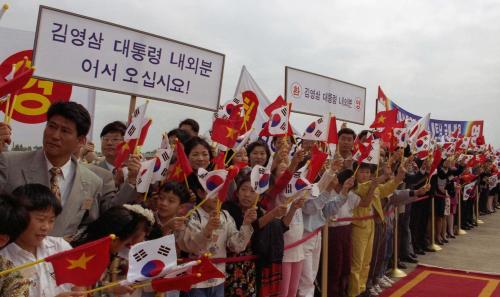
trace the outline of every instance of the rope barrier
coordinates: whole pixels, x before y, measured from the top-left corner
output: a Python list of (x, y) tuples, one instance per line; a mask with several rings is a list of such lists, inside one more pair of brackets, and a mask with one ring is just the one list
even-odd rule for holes
[[(248, 255), (244, 256), (225, 258), (213, 258), (211, 259), (214, 264), (229, 263), (253, 261), (259, 258), (255, 255)], [(292, 249), (302, 244), (310, 239), (314, 237), (321, 231), (322, 227), (319, 227), (301, 239), (295, 242), (289, 244), (284, 247), (284, 250)], [(371, 216), (356, 217), (342, 218), (334, 221), (336, 222), (340, 222), (361, 220), (365, 220), (372, 219), (376, 217), (376, 215), (369, 215)], [(410, 201), (412, 202), (402, 203), (403, 204), (407, 204), (421, 201), (430, 198), (427, 194), (426, 196), (420, 197), (415, 200)], [(394, 208), (392, 207), (383, 214), (386, 216), (392, 213)], [(193, 259), (184, 259), (186, 258), (177, 260), (180, 262), (190, 261)]]

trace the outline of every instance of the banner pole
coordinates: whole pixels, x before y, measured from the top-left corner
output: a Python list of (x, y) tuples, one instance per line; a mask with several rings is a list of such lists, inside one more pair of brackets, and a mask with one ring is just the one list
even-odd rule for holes
[(460, 186), (460, 190), (458, 194), (458, 233), (456, 234), (460, 235), (464, 235), (468, 233), (467, 232), (461, 228), (462, 224), (461, 209), (462, 191), (462, 189)]
[(132, 118), (132, 115), (135, 109), (136, 105), (136, 97), (135, 95), (131, 95), (129, 102), (128, 122), (129, 124)]
[(328, 233), (328, 222), (323, 226), (322, 235), (322, 265), (321, 286), (321, 296), (323, 297), (327, 297), (328, 295), (327, 289), (328, 287)]
[(399, 213), (397, 205), (394, 209), (394, 213), (393, 236), (393, 268), (391, 272), (391, 276), (396, 278), (400, 278), (408, 276), (407, 275), (404, 271), (398, 268), (399, 253), (398, 238), (398, 225), (399, 217), (398, 219)]
[(434, 251), (435, 252), (440, 251), (443, 249), (435, 243), (435, 214), (434, 197), (432, 197), (431, 200), (432, 205), (431, 206), (431, 244), (430, 249)]

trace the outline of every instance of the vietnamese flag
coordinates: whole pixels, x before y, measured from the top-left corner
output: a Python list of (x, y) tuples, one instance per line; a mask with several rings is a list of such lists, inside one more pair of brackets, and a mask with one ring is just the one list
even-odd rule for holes
[(214, 158), (211, 161), (214, 166), (214, 169), (217, 170), (221, 169), (225, 169), (225, 164), (226, 152), (224, 151), (220, 151), (218, 155)]
[(206, 257), (201, 257), (200, 259), (201, 263), (193, 267), (189, 273), (177, 277), (167, 278), (160, 278), (152, 280), (151, 285), (154, 291), (159, 292), (164, 292), (172, 290), (188, 291), (192, 285), (214, 278), (225, 278), (224, 273), (217, 269), (211, 261)]
[(370, 128), (376, 128), (393, 127), (396, 125), (397, 121), (397, 116), (398, 110), (396, 109), (392, 109), (394, 110), (385, 111), (381, 111), (377, 113), (373, 123), (370, 126)]
[(332, 144), (338, 144), (338, 138), (336, 122), (336, 117), (331, 117), (330, 120), (328, 132), (328, 136), (327, 143)]
[(232, 125), (234, 124), (228, 119), (216, 118), (213, 123), (211, 137), (212, 140), (228, 148), (232, 148), (236, 143), (236, 141), (239, 135), (239, 126)]
[(437, 147), (434, 152), (433, 155), (433, 160), (430, 167), (430, 176), (434, 175), (437, 170), (438, 167), (441, 162), (442, 158), (442, 152), (440, 148), (438, 147)]
[(180, 141), (177, 141), (176, 146), (177, 157), (177, 161), (174, 166), (173, 170), (167, 179), (168, 180), (172, 180), (180, 182), (184, 182), (185, 180), (193, 171), (187, 156), (186, 155), (184, 149), (184, 147)]
[(109, 264), (110, 258), (110, 245), (113, 236), (110, 236), (84, 244), (75, 248), (55, 254), (45, 258), (45, 261), (51, 263), (54, 269), (56, 284), (59, 285), (67, 283), (71, 283), (77, 286), (91, 287), (99, 280)]
[(328, 157), (328, 153), (321, 152), (315, 144), (312, 148), (311, 153), (311, 158), (309, 166), (309, 169), (306, 176), (306, 179), (311, 182), (314, 182), (318, 174)]

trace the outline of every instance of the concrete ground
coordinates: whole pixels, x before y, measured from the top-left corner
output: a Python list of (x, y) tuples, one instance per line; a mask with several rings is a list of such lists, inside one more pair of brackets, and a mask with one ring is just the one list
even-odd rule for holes
[[(456, 239), (449, 239), (450, 243), (444, 245), (442, 251), (430, 253), (418, 257), (419, 263), (447, 268), (451, 268), (463, 270), (496, 273), (500, 274), (500, 212), (479, 217), (485, 223), (467, 231), (467, 235), (456, 236)], [(408, 269), (404, 271), (408, 273), (414, 269), (415, 265), (408, 264)]]

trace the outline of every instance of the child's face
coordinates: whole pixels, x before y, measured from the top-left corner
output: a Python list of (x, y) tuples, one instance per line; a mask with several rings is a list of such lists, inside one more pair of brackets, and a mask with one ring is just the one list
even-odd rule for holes
[(157, 202), (157, 211), (159, 216), (163, 218), (169, 218), (174, 217), (177, 213), (179, 209), (180, 203), (180, 198), (172, 192), (166, 192), (162, 191), (159, 195)]
[(252, 207), (255, 203), (255, 202), (258, 197), (258, 195), (251, 186), (251, 183), (248, 181), (242, 184), (239, 189), (237, 193), (239, 203), (243, 209), (248, 209)]
[(362, 168), (358, 170), (356, 177), (356, 179), (358, 183), (362, 183), (366, 182), (370, 180), (371, 172), (370, 174), (370, 169), (366, 168)]
[(211, 213), (216, 210), (217, 206), (217, 203), (218, 199), (216, 198), (209, 198), (211, 199), (207, 199), (207, 201), (202, 205), (203, 211), (204, 209), (207, 213)]
[(43, 240), (53, 228), (55, 222), (56, 216), (52, 208), (45, 210), (36, 210), (30, 212), (30, 221), (28, 226), (24, 232), (20, 236), (17, 241), (21, 242), (26, 246), (35, 247), (40, 246)]
[(234, 164), (241, 162), (248, 163), (248, 159), (247, 152), (245, 148), (241, 148), (235, 155), (233, 158), (233, 163), (236, 163)]

